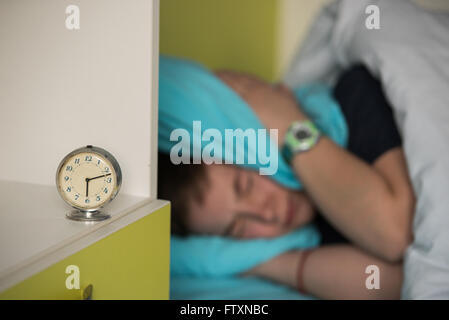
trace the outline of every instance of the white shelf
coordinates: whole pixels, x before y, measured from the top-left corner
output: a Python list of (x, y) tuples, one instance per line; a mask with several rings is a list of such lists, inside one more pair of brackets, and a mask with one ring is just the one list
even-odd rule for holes
[(165, 204), (165, 201), (156, 200), (152, 201), (148, 198), (120, 194), (103, 210), (112, 216), (109, 220), (92, 223), (77, 222), (65, 218), (65, 214), (73, 209), (61, 199), (55, 187), (6, 181), (0, 181), (0, 291), (5, 287), (9, 287), (11, 283), (19, 281), (34, 273), (71, 254), (144, 216)]

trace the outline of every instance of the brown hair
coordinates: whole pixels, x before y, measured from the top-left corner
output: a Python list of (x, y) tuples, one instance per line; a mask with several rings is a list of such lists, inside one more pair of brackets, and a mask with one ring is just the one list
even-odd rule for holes
[(158, 198), (171, 201), (171, 233), (181, 236), (187, 236), (189, 232), (187, 224), (187, 220), (189, 213), (189, 204), (193, 201), (197, 201), (201, 203), (203, 199), (204, 186), (207, 181), (206, 172), (204, 164), (182, 164), (176, 165), (172, 163), (168, 154), (159, 151), (158, 158), (158, 181), (157, 186)]

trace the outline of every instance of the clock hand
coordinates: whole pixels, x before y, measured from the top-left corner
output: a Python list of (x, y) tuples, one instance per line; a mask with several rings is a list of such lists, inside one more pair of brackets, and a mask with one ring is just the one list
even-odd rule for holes
[(88, 178), (89, 181), (92, 180), (107, 176), (111, 175), (111, 173), (107, 174), (106, 174), (98, 176), (92, 178)]
[(97, 179), (103, 177), (105, 177), (111, 175), (111, 173), (107, 174), (106, 174), (98, 176), (91, 178), (85, 178), (86, 184), (86, 197), (88, 197), (88, 185), (91, 180)]
[(90, 180), (91, 179), (87, 178), (85, 179), (86, 183), (86, 197), (88, 197), (88, 184)]

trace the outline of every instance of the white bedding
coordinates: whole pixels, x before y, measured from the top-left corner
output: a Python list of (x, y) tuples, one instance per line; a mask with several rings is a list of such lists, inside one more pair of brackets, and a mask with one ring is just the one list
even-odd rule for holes
[[(405, 279), (401, 297), (407, 299), (449, 299), (449, 293), (449, 23), (449, 13), (427, 11), (406, 0), (337, 0), (324, 9), (312, 27), (309, 35), (284, 78), (285, 82), (292, 87), (316, 81), (333, 84), (340, 71), (357, 62), (362, 62), (381, 80), (386, 95), (393, 107), (396, 120), (404, 141), (404, 147), (417, 200), (414, 222), (414, 242), (407, 251), (405, 259)], [(380, 29), (368, 30), (365, 26), (365, 7), (373, 4), (380, 8)]]

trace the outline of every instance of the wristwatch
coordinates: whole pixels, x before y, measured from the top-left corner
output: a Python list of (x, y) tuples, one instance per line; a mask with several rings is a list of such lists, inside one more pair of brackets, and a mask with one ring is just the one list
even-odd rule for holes
[(296, 154), (309, 150), (316, 145), (321, 135), (320, 131), (309, 119), (304, 121), (296, 121), (292, 123), (288, 129), (284, 140), (284, 144), (281, 151), (282, 155), (286, 161), (290, 164), (293, 157)]

